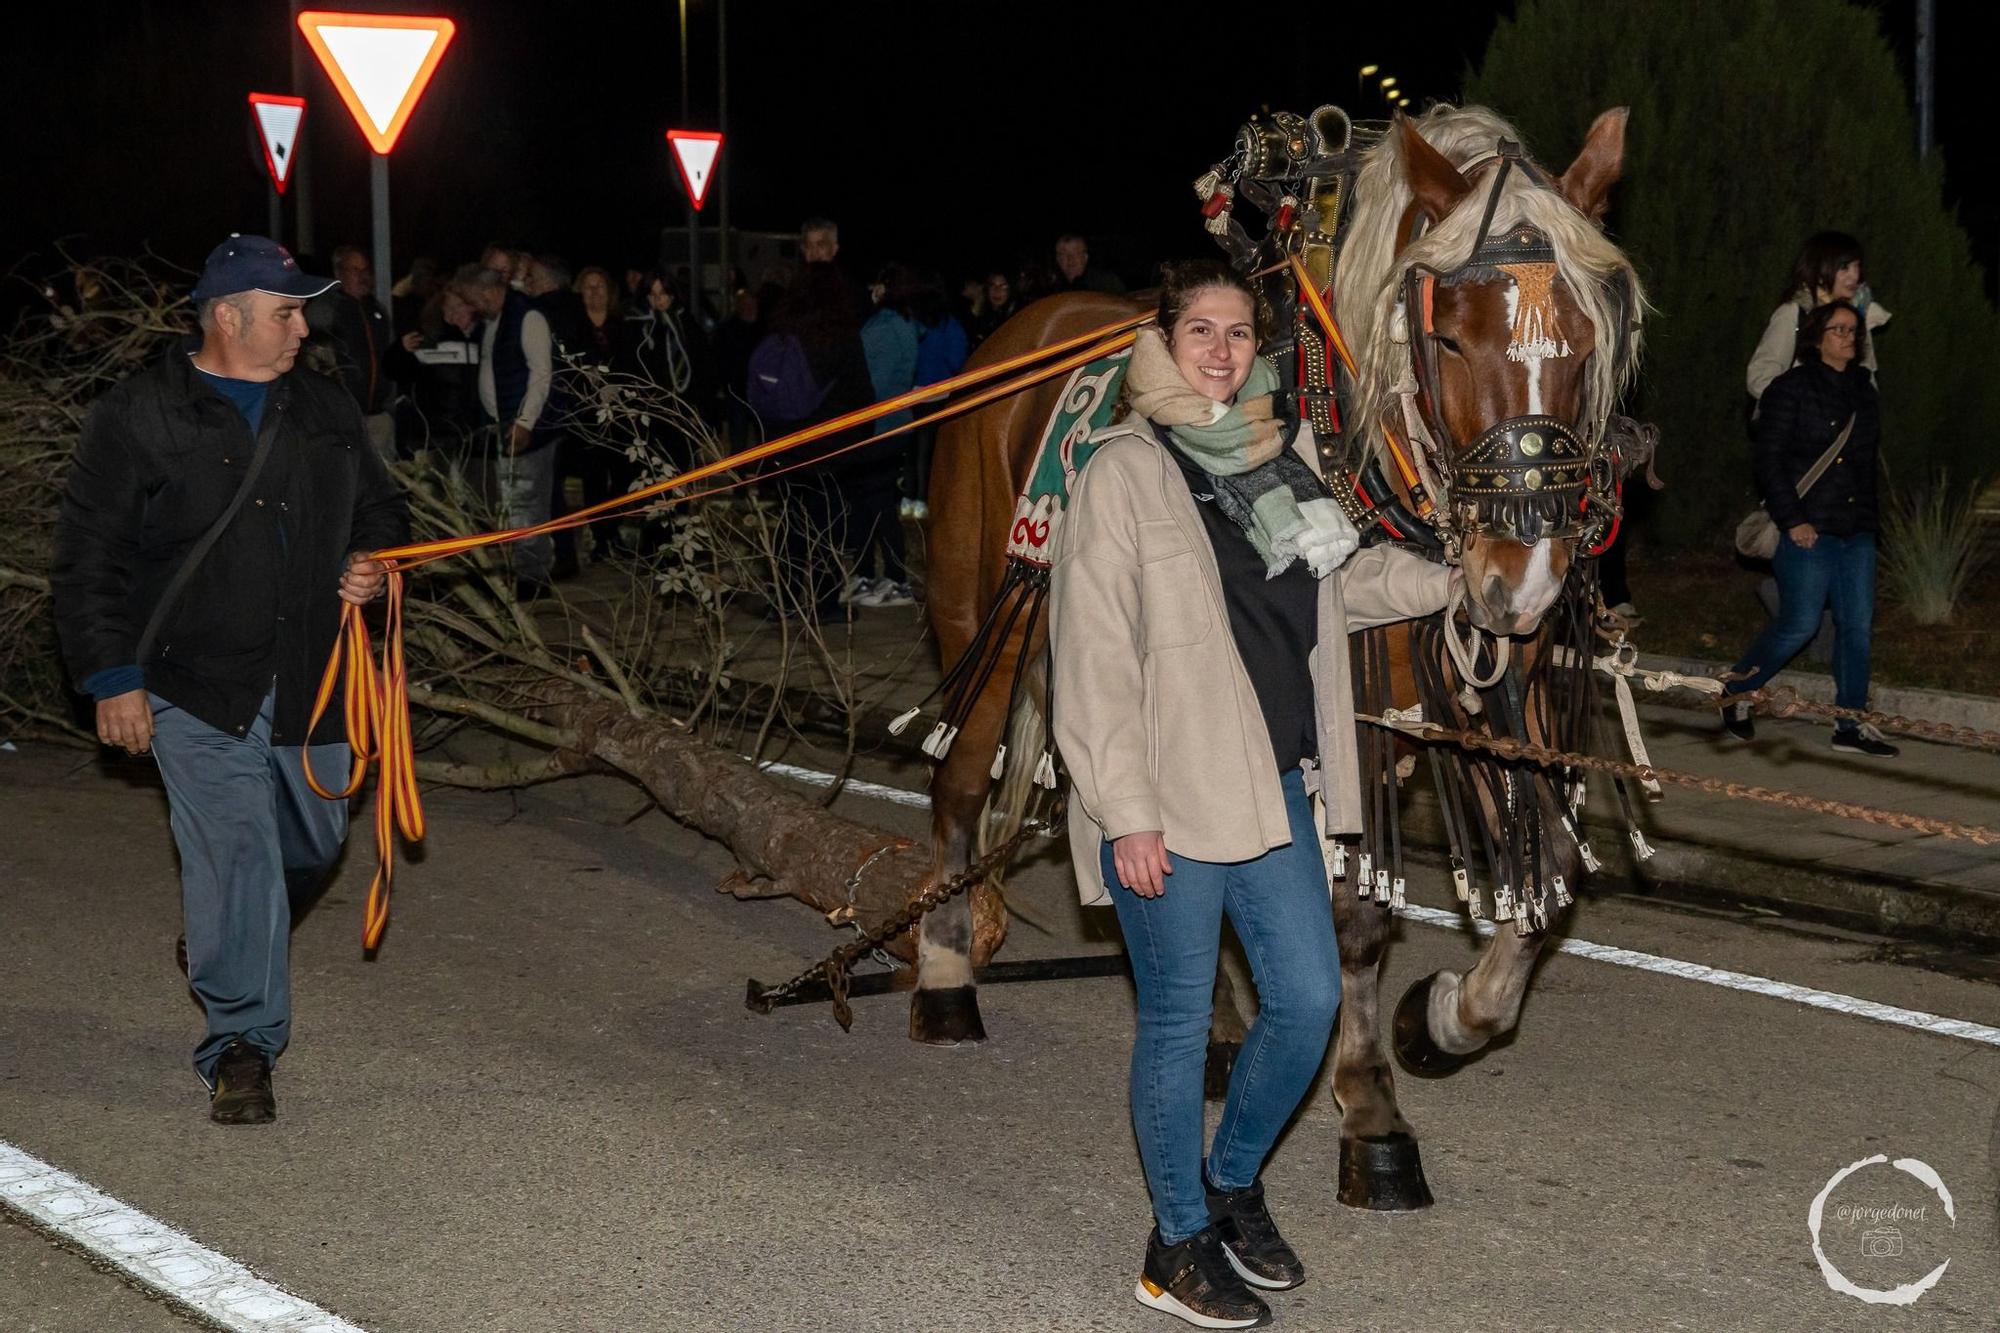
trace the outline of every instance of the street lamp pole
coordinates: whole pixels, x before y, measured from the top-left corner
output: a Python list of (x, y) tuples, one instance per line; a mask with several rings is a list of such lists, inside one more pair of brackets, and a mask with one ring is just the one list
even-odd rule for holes
[[(295, 232), (294, 247), (298, 254), (311, 255), (314, 249), (312, 174), (312, 155), (307, 146), (308, 133), (302, 127), (292, 147), (292, 160), (289, 170), (291, 187), (293, 191)], [(290, 54), (291, 60), (291, 94), (298, 97), (306, 97), (306, 54), (297, 21), (305, 0), (291, 0)], [(274, 232), (271, 239), (281, 242), (283, 238)]]
[[(719, 153), (713, 169), (721, 176), (714, 184), (719, 193), (719, 265), (722, 277), (722, 305), (718, 312), (718, 318), (727, 318), (733, 299), (734, 289), (731, 274), (730, 247), (729, 175)], [(727, 136), (727, 37), (726, 22), (727, 0), (717, 0), (716, 6), (718, 65), (718, 108), (716, 130)]]
[(1935, 0), (1916, 0), (1916, 66), (1915, 70), (1919, 157), (1927, 156), (1933, 144), (1934, 129), (1933, 114), (1935, 71)]
[[(697, 210), (691, 197), (688, 202), (687, 219), (690, 264), (689, 296), (691, 314), (697, 328), (701, 325), (701, 268)], [(678, 0), (681, 92), (681, 125), (691, 125), (690, 54), (687, 0)]]

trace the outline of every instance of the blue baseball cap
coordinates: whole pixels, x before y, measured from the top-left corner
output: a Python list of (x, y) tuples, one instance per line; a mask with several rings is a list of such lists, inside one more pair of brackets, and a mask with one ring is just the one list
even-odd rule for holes
[(319, 295), (336, 285), (334, 280), (304, 275), (293, 256), (279, 243), (263, 236), (234, 233), (211, 252), (190, 297), (202, 301), (254, 290), (303, 300)]

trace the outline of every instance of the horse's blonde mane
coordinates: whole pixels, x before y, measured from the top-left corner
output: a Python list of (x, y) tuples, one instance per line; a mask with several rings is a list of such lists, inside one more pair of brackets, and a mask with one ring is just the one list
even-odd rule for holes
[[(1390, 133), (1366, 152), (1355, 189), (1355, 205), (1336, 271), (1334, 312), (1357, 356), (1359, 377), (1356, 395), (1364, 444), (1373, 453), (1382, 447), (1381, 422), (1398, 406), (1394, 393), (1410, 365), (1408, 344), (1395, 340), (1392, 318), (1407, 270), (1416, 263), (1447, 273), (1468, 261), (1485, 207), (1490, 175), (1483, 174), (1461, 204), (1399, 255), (1394, 251), (1401, 218), (1413, 199), (1396, 134)], [(1538, 187), (1521, 171), (1508, 173), (1490, 232), (1496, 236), (1525, 225), (1540, 231), (1554, 245), (1558, 270), (1573, 298), (1596, 332), (1596, 349), (1586, 373), (1577, 428), (1592, 445), (1636, 367), (1644, 296), (1636, 274), (1622, 252), (1586, 217), (1555, 192)], [(1459, 168), (1493, 152), (1500, 138), (1521, 141), (1517, 129), (1487, 107), (1438, 105), (1416, 118), (1415, 127), (1432, 147)], [(1630, 282), (1630, 307), (1621, 313), (1614, 291), (1618, 281)]]

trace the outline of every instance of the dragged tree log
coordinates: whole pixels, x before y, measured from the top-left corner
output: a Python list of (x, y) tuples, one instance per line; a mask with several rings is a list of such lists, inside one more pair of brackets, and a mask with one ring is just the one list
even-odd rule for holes
[[(889, 918), (932, 882), (931, 849), (879, 828), (847, 819), (765, 777), (750, 762), (692, 736), (667, 717), (644, 713), (577, 691), (539, 715), (565, 733), (572, 749), (638, 780), (672, 818), (727, 845), (745, 871), (718, 887), (741, 898), (789, 896), (816, 908), (835, 925), (852, 923), (867, 931)], [(1007, 919), (1001, 894), (987, 884), (973, 886), (974, 966), (985, 964), (1004, 940)], [(888, 950), (905, 963), (914, 961), (915, 935), (907, 931), (891, 943)]]

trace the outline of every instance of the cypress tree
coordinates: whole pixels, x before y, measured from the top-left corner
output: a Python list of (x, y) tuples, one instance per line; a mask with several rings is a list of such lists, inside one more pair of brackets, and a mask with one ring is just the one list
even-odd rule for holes
[(1867, 248), (1866, 281), (1893, 318), (1877, 337), (1886, 465), (1900, 483), (1910, 485), (1946, 467), (1962, 486), (1994, 470), (1984, 441), (2000, 411), (2000, 322), (1971, 259), (1967, 237), (1943, 202), (1941, 157), (1918, 160), (1908, 94), (1874, 14), (1841, 0), (1680, 0), (1673, 4), (1607, 5), (1598, 0), (1522, 0), (1515, 16), (1498, 24), (1479, 68), (1467, 76), (1466, 97), (1509, 116), (1552, 171), (1563, 168), (1596, 113), (1615, 104), (1631, 107), (1624, 176), (1613, 195), (1610, 229), (1640, 269), (1654, 306), (1635, 414), (1662, 427), (1661, 475), (1667, 480), (1647, 532), (1658, 546), (1716, 548), (1751, 502), (1744, 369), (1807, 235), (1829, 229), (1852, 232)]

